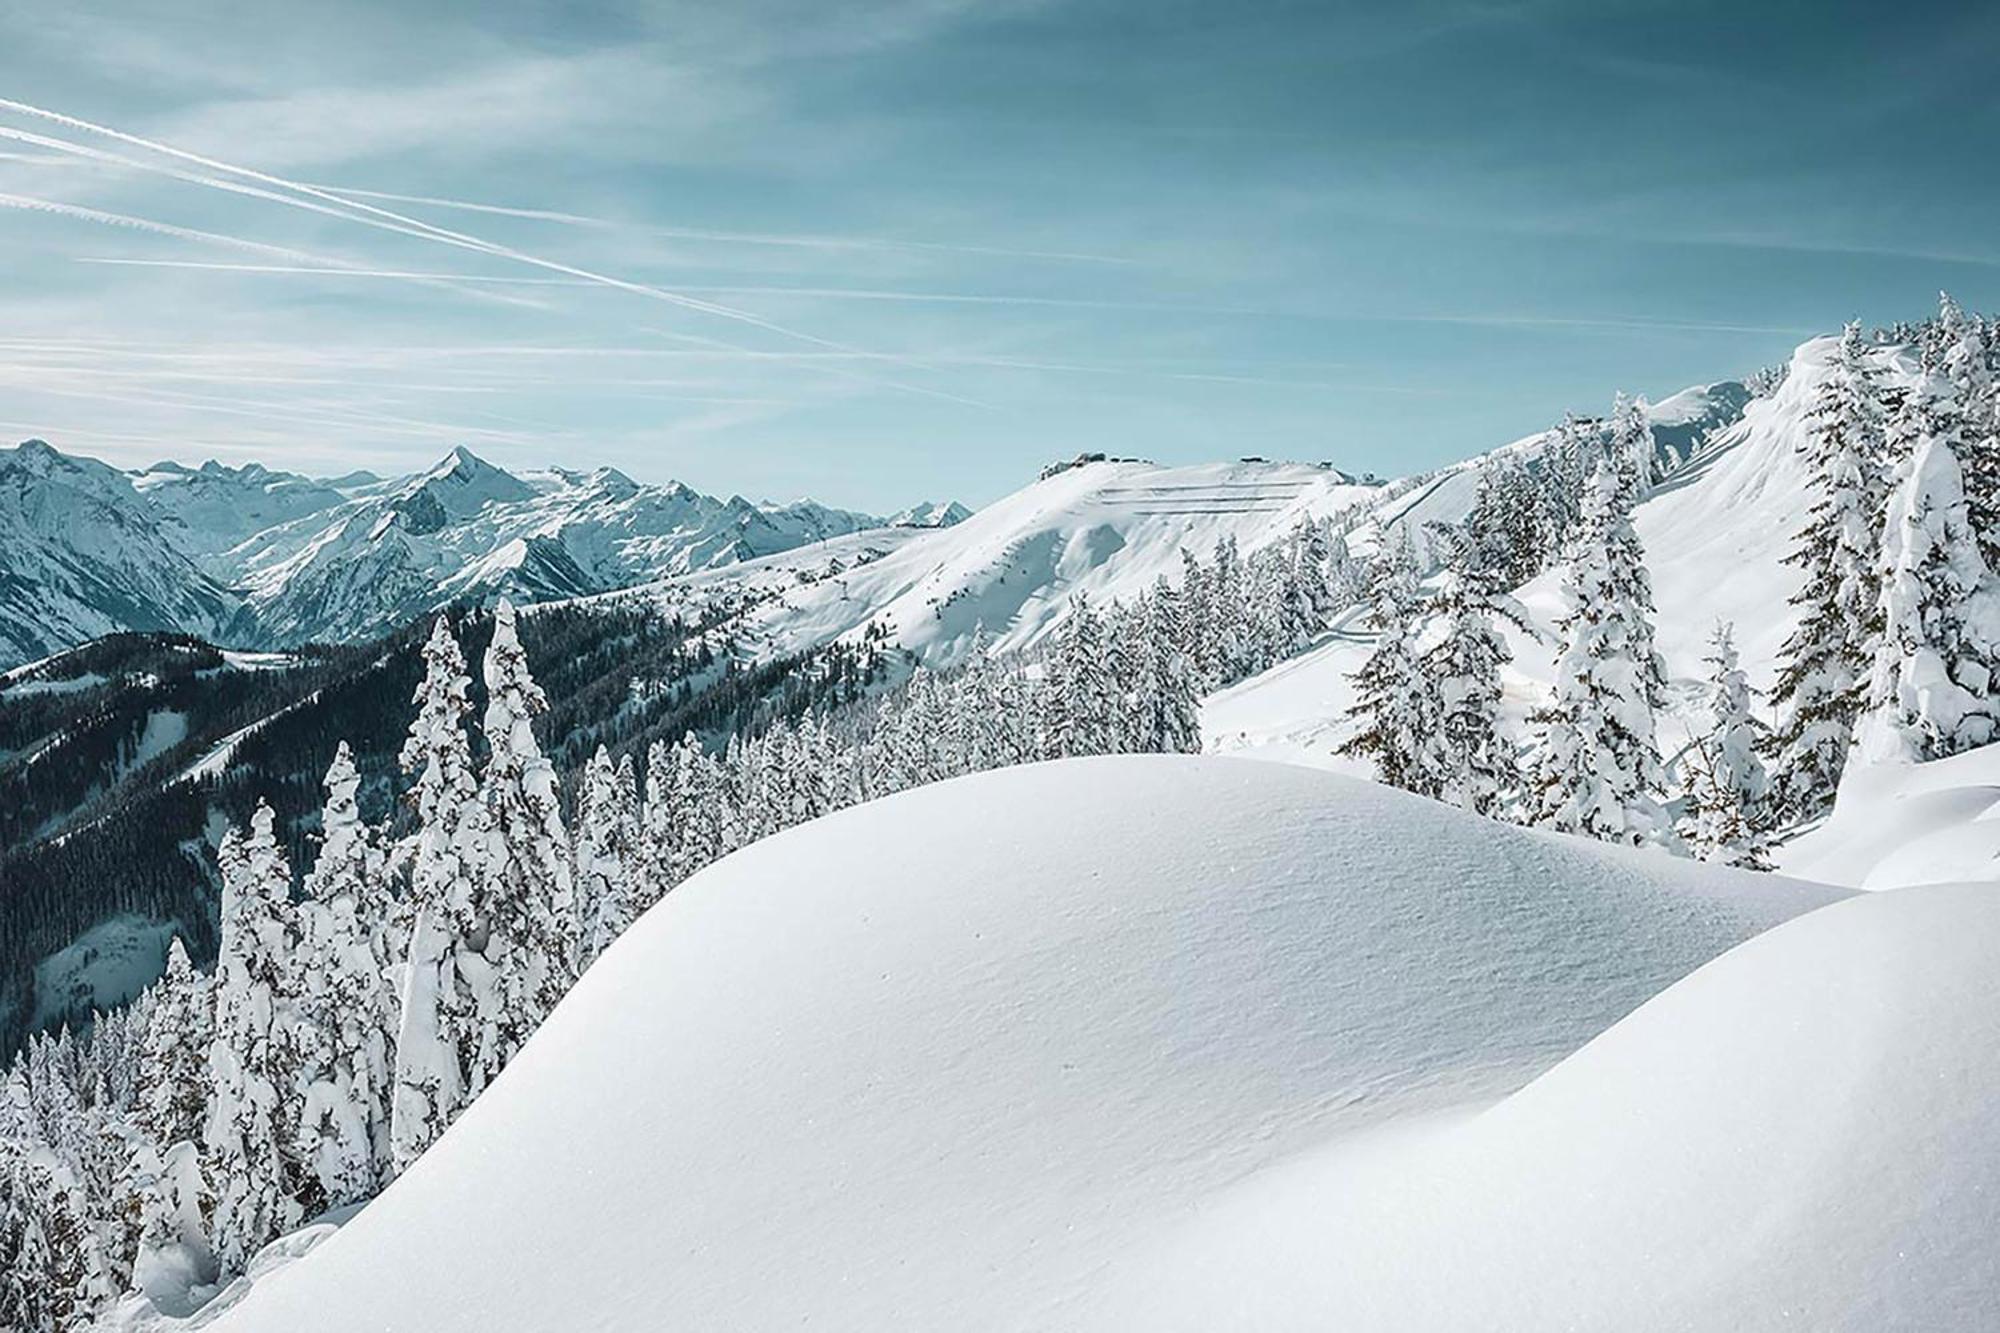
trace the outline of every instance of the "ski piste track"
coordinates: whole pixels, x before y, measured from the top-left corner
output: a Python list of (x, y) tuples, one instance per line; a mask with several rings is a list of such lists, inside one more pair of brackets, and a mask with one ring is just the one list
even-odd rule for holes
[(1273, 481), (1248, 482), (1178, 483), (1105, 487), (1092, 498), (1101, 507), (1147, 516), (1191, 516), (1281, 512), (1303, 497), (1310, 483), (1303, 481)]

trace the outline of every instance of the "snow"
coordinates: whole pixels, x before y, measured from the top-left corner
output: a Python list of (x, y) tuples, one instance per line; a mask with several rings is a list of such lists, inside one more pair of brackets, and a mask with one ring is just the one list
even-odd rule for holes
[[(387, 481), (360, 476), (325, 482), (265, 468), (162, 464), (132, 474), (31, 441), (0, 453), (0, 663), (31, 659), (118, 629), (175, 630), (252, 646), (366, 638), (444, 604), (509, 595), (529, 601), (596, 593), (769, 554), (878, 526), (883, 520), (802, 500), (781, 505), (708, 497), (680, 484), (642, 486), (610, 468), (512, 475), (460, 447), (426, 472)], [(942, 527), (964, 513), (954, 504), (927, 504), (908, 510), (907, 520)]]
[(1673, 987), (1523, 1090), (1476, 1116), (1439, 1118), (1285, 1163), (1202, 1207), (1169, 1241), (1119, 1274), (1094, 1312), (1100, 1328), (1313, 1330), (1600, 1329), (1967, 1329), (1989, 1327), (2000, 1300), (2000, 1260), (1989, 1241), (2000, 1212), (2000, 1013), (1992, 1006), (1991, 957), (2000, 944), (2000, 898), (1989, 885), (1959, 885), (1863, 897), (1803, 916), (1743, 945)]
[(34, 972), (34, 1005), (27, 1030), (39, 1031), (66, 1021), (78, 1025), (87, 1022), (94, 1011), (109, 1010), (129, 1002), (162, 972), (169, 942), (178, 929), (176, 923), (155, 921), (123, 914), (103, 921), (38, 963)]
[[(1027, 766), (927, 787), (813, 822), (733, 855), (680, 887), (607, 952), (492, 1088), (412, 1170), (308, 1260), (263, 1280), (215, 1328), (247, 1331), (729, 1328), (978, 1329), (1147, 1328), (1107, 1300), (1181, 1241), (1176, 1219), (1199, 1219), (1262, 1174), (1310, 1166), (1334, 1144), (1512, 1094), (1701, 963), (1840, 892), (1491, 824), (1397, 792), (1299, 768), (1207, 758), (1125, 757)], [(1269, 1300), (1310, 1287), (1314, 1274), (1293, 1271)]]
[[(1655, 605), (1656, 647), (1665, 661), (1670, 688), (1658, 731), (1662, 753), (1668, 757), (1705, 727), (1707, 655), (1717, 621), (1733, 622), (1743, 669), (1753, 689), (1766, 693), (1774, 681), (1779, 649), (1798, 620), (1787, 600), (1800, 588), (1800, 572), (1784, 563), (1814, 498), (1807, 462), (1799, 452), (1807, 412), (1839, 341), (1822, 337), (1800, 346), (1784, 382), (1771, 398), (1754, 401), (1635, 507), (1632, 520), (1645, 552)], [(1332, 753), (1353, 729), (1343, 714), (1353, 700), (1348, 678), (1373, 646), (1366, 634), (1338, 632), (1319, 650), (1215, 696), (1204, 709), (1204, 733), (1211, 750), (1310, 763), (1342, 771), (1365, 771)], [(1517, 597), (1531, 617), (1531, 633), (1509, 632), (1517, 658), (1504, 677), (1507, 719), (1518, 726), (1547, 696), (1558, 637), (1553, 629), (1562, 609), (1560, 564), (1523, 586)], [(1462, 469), (1384, 510), (1383, 517), (1406, 524), (1462, 518), (1471, 501), (1477, 476)], [(1664, 409), (1686, 410), (1679, 394), (1648, 413), (1657, 431)], [(1539, 435), (1508, 448), (1531, 453), (1542, 447)]]
[[(772, 652), (793, 652), (859, 632), (872, 622), (893, 626), (895, 641), (938, 666), (962, 657), (982, 627), (997, 653), (1037, 643), (1067, 616), (1075, 599), (1132, 601), (1162, 575), (1179, 582), (1183, 548), (1205, 556), (1226, 536), (1247, 553), (1287, 536), (1301, 519), (1327, 516), (1376, 500), (1379, 488), (1361, 485), (1330, 469), (1293, 463), (1244, 463), (1167, 467), (1146, 463), (1098, 462), (1071, 467), (1045, 478), (940, 531), (892, 530), (906, 539), (889, 546), (878, 532), (865, 535), (885, 548), (879, 558), (787, 592), (747, 616), (749, 632)], [(662, 585), (662, 599), (683, 598), (694, 585), (717, 593), (761, 572), (744, 568)]]
[(1962, 881), (2000, 881), (2000, 746), (1989, 746), (1942, 760), (1850, 770), (1833, 813), (1825, 823), (1781, 848), (1776, 859), (1785, 872), (1864, 889), (1884, 889)]
[(11, 674), (4, 686), (7, 695), (17, 698), (40, 694), (60, 694), (77, 693), (96, 688), (107, 683), (109, 678), (100, 673), (92, 672), (66, 678), (14, 678)]

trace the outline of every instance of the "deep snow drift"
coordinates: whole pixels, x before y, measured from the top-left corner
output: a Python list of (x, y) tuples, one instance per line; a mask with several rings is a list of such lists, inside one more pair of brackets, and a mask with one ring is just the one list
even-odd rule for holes
[(682, 885), (606, 954), (493, 1088), (407, 1176), (306, 1260), (265, 1280), (215, 1327), (228, 1330), (767, 1329), (1134, 1329), (1122, 1282), (1187, 1240), (1179, 1224), (1226, 1205), (1233, 1186), (1401, 1120), (1489, 1102), (1522, 1086), (1708, 958), (1840, 892), (1496, 825), (1384, 788), (1287, 766), (1197, 758), (1128, 757), (1028, 766), (949, 782), (843, 812), (752, 846)]
[(1993, 959), (2000, 946), (2000, 893), (1978, 884), (1906, 890), (1848, 900), (1773, 929), (1676, 985), (1545, 1076), (1484, 1114), (1355, 1145), (1270, 1171), (1207, 1207), (1169, 1244), (1118, 1276), (1102, 1302), (1103, 1326), (1165, 1331), (1252, 1327), (1262, 1330), (1661, 1329), (1990, 1329), (2000, 1308), (2000, 1256), (1992, 1242), (2000, 1205), (2000, 1010), (1994, 1005)]

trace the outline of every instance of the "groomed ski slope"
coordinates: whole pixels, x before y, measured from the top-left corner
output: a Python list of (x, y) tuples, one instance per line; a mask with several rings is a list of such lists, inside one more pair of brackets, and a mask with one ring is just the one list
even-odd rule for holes
[[(496, 1085), (403, 1180), (304, 1260), (263, 1280), (213, 1327), (234, 1332), (717, 1329), (1136, 1329), (1130, 1285), (1258, 1181), (1315, 1178), (1325, 1152), (1465, 1115), (1517, 1091), (1704, 961), (1842, 892), (1496, 825), (1384, 788), (1302, 768), (1211, 758), (1125, 757), (1024, 766), (928, 787), (818, 820), (733, 855), (673, 892), (596, 965)], [(1823, 1058), (1815, 1041), (1773, 1052), (1768, 1076), (1749, 1081), (1727, 1043), (1766, 1035), (1775, 1016), (1725, 1014), (1719, 1001), (1699, 1013), (1712, 1030), (1692, 1036), (1743, 1097)], [(1319, 1284), (1338, 1247), (1307, 1254), (1211, 1327), (1248, 1326)], [(1652, 1124), (1642, 1082), (1610, 1085), (1608, 1142), (1627, 1147)], [(1733, 1114), (1661, 1087), (1672, 1116)], [(1784, 1248), (1787, 1236), (1752, 1232), (1741, 1243)], [(1453, 1255), (1425, 1251), (1446, 1278)]]

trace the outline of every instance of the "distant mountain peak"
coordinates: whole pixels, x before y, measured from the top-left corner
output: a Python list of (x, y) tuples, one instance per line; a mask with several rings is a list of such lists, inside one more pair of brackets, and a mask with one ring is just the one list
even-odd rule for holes
[(954, 526), (971, 516), (972, 511), (956, 501), (926, 501), (911, 506), (886, 519), (885, 527), (946, 528)]

